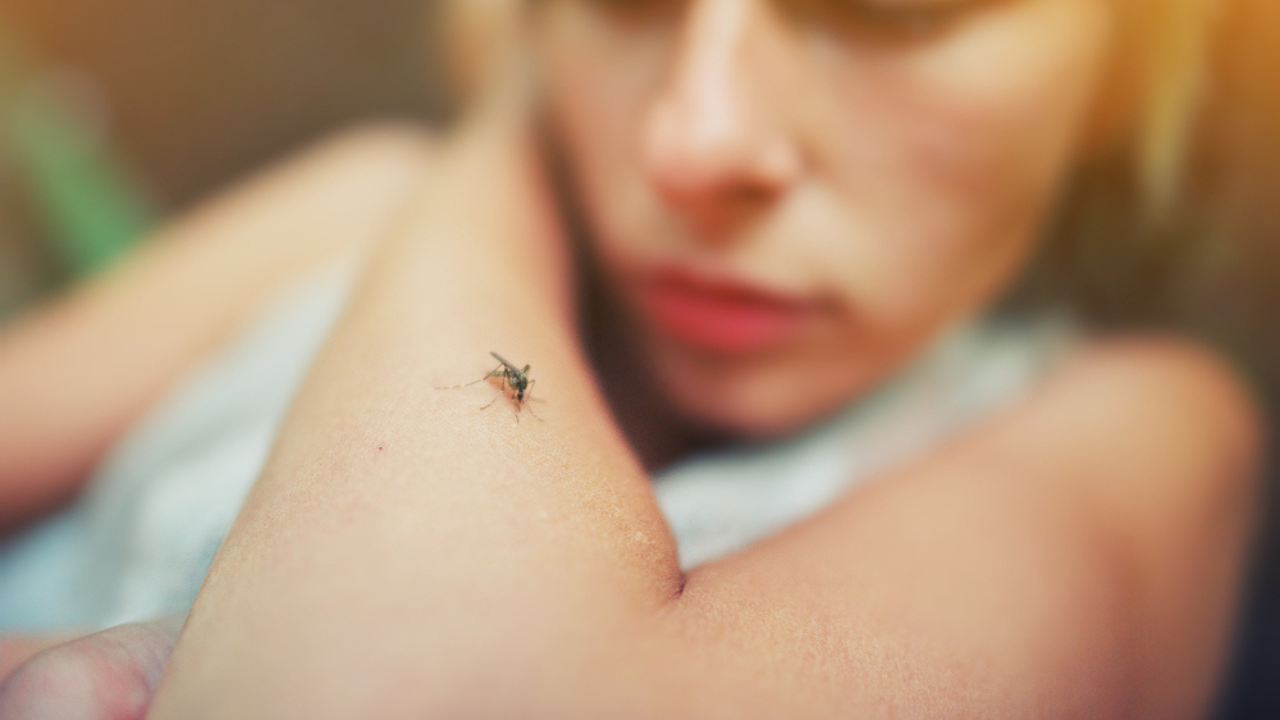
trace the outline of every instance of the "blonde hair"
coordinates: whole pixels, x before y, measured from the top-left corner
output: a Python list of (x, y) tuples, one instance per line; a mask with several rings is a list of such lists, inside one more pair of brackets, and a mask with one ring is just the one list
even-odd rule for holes
[(1220, 11), (1218, 0), (1128, 0), (1121, 4), (1127, 9), (1123, 21), (1130, 29), (1125, 35), (1134, 42), (1130, 62), (1136, 75), (1139, 97), (1135, 98), (1136, 122), (1136, 172), (1148, 217), (1158, 218), (1166, 215), (1179, 196), (1185, 179), (1186, 162), (1200, 109), (1207, 95), (1212, 32)]
[(1100, 0), (1113, 3), (1121, 23), (1110, 88), (1100, 99), (1103, 145), (1086, 154), (1068, 186), (1040, 250), (1017, 287), (1006, 298), (1001, 308), (1014, 312), (1064, 306), (1087, 322), (1107, 323), (1144, 322), (1168, 310), (1186, 269), (1215, 244), (1222, 231), (1220, 144), (1222, 118), (1216, 114), (1214, 44), (1233, 7), (1221, 4), (1232, 0)]

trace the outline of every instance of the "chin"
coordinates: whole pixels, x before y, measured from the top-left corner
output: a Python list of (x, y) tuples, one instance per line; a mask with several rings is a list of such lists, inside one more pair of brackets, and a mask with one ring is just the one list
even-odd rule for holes
[(698, 402), (697, 398), (682, 397), (672, 400), (684, 419), (693, 426), (703, 428), (719, 435), (747, 442), (762, 443), (794, 436), (816, 421), (817, 417), (808, 413), (792, 417), (790, 413), (785, 416), (779, 414), (780, 408), (744, 406), (734, 407)]
[(659, 351), (652, 359), (660, 389), (671, 406), (691, 424), (747, 441), (760, 442), (784, 438), (798, 433), (827, 418), (856, 399), (869, 384), (848, 371), (838, 376), (840, 383), (833, 383), (831, 374), (813, 370), (813, 364), (783, 358), (750, 360), (696, 357), (673, 351)]

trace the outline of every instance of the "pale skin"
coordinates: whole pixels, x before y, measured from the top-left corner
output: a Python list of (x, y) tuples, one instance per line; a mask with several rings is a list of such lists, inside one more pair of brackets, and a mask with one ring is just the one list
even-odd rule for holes
[[(413, 192), (403, 224), (379, 241), (360, 290), (301, 392), (266, 471), (218, 558), (174, 652), (149, 717), (455, 717), (1198, 717), (1209, 700), (1225, 649), (1250, 520), (1258, 426), (1246, 393), (1214, 356), (1178, 340), (1136, 337), (1088, 344), (1023, 402), (772, 539), (725, 559), (683, 573), (641, 467), (613, 420), (575, 336), (565, 248), (527, 154), (527, 131), (504, 115), (485, 119), (423, 156), (429, 181)], [(533, 369), (545, 422), (516, 424), (504, 408), (476, 409), (490, 398), (435, 390), (483, 372), (491, 349)], [(759, 186), (758, 166), (731, 163), (674, 205), (694, 227), (722, 220), (715, 190)], [(981, 302), (1002, 264), (987, 251), (942, 290), (946, 307)], [(879, 292), (848, 282), (912, 328), (937, 312), (926, 296)], [(760, 435), (783, 423), (750, 404), (737, 408)], [(676, 386), (699, 376), (673, 348), (667, 351)], [(26, 688), (11, 684), (6, 701), (33, 697), (40, 675), (32, 671)], [(812, 415), (825, 401), (778, 410), (784, 416)], [(665, 185), (660, 162), (650, 180), (658, 193), (689, 189)], [(724, 156), (754, 145), (737, 134)], [(149, 674), (133, 694), (149, 697), (155, 678)], [(712, 386), (686, 409), (722, 396)], [(169, 367), (180, 368), (191, 353), (172, 353)], [(80, 663), (103, 655), (81, 644)]]

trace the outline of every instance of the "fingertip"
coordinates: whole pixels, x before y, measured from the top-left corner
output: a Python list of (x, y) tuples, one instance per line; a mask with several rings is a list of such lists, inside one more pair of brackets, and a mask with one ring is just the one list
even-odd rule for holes
[(103, 698), (99, 697), (89, 661), (75, 650), (67, 648), (81, 641), (74, 641), (41, 652), (22, 665), (0, 684), (0, 716), (8, 720), (115, 720), (115, 716), (102, 714), (98, 711), (116, 709), (104, 707)]
[(20, 666), (0, 685), (0, 718), (7, 720), (142, 720), (158, 685), (169, 656), (183, 625), (183, 617), (176, 616), (145, 623), (123, 625), (43, 650)]

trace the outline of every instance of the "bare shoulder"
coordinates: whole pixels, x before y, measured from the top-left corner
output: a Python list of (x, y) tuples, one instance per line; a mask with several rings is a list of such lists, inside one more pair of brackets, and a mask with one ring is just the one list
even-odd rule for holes
[(1104, 381), (1119, 382), (1136, 390), (1162, 390), (1173, 398), (1211, 400), (1218, 409), (1228, 412), (1242, 420), (1255, 415), (1248, 386), (1235, 366), (1216, 351), (1203, 344), (1180, 336), (1165, 334), (1145, 334), (1090, 340), (1083, 344), (1062, 368), (1061, 377), (1090, 382)]
[(1192, 431), (1199, 440), (1185, 449), (1209, 450), (1244, 461), (1258, 455), (1262, 422), (1254, 393), (1238, 369), (1216, 351), (1188, 339), (1170, 335), (1135, 335), (1087, 342), (1067, 361), (1045, 387), (1045, 401), (1092, 405), (1103, 426), (1118, 430), (1135, 439), (1152, 438), (1172, 439), (1176, 433)]
[[(227, 248), (218, 252), (241, 253), (228, 248), (239, 246), (252, 246), (242, 251), (249, 254), (267, 252), (290, 265), (371, 243), (385, 231), (389, 218), (397, 214), (429, 174), (439, 143), (430, 130), (407, 123), (371, 123), (357, 126), (331, 134), (283, 157), (173, 219), (160, 233), (163, 238)], [(269, 245), (262, 244), (263, 235), (272, 238)]]
[(359, 163), (374, 163), (412, 165), (427, 161), (440, 147), (440, 137), (427, 126), (407, 122), (391, 121), (374, 121), (360, 124), (332, 133), (315, 144), (303, 154), (336, 162)]
[(1143, 335), (1089, 341), (1061, 366), (1019, 413), (1024, 424), (1012, 433), (1032, 432), (1042, 439), (1052, 438), (1061, 467), (1073, 469), (1072, 481), (1089, 490), (1100, 503), (1119, 513), (1126, 523), (1149, 521), (1155, 525), (1190, 522), (1195, 513), (1222, 511), (1243, 523), (1251, 511), (1261, 454), (1262, 418), (1253, 393), (1241, 374), (1221, 355), (1188, 339), (1165, 335)]
[(424, 126), (398, 122), (370, 122), (332, 133), (295, 152), (256, 177), (254, 184), (262, 191), (281, 186), (304, 184), (345, 186), (353, 193), (365, 187), (384, 191), (390, 186), (403, 184), (418, 176), (429, 164), (439, 145), (438, 136)]

